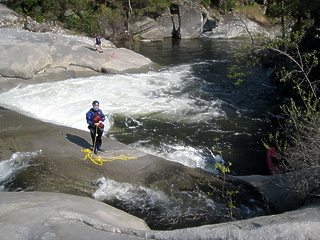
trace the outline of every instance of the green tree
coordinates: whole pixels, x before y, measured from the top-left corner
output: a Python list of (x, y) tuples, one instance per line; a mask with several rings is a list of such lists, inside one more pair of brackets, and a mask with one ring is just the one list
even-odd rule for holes
[(317, 15), (316, 12), (320, 10), (320, 2), (312, 0), (292, 0), (288, 1), (284, 0), (269, 0), (267, 4), (267, 14), (272, 17), (276, 18), (280, 18), (282, 20), (282, 24), (285, 25), (285, 21), (289, 27), (294, 27), (293, 31), (300, 31), (303, 26), (308, 26), (312, 25)]
[(292, 89), (292, 93), (288, 104), (282, 106), (283, 113), (287, 118), (280, 128), (281, 134), (274, 134), (270, 135), (274, 145), (280, 150), (283, 157), (290, 165), (296, 169), (318, 165), (320, 164), (320, 111), (320, 107), (318, 83), (319, 80), (310, 78), (310, 73), (319, 65), (319, 61), (316, 51), (308, 52), (301, 52), (299, 45), (300, 39), (296, 41), (287, 40), (285, 44), (282, 40), (267, 45), (268, 48), (284, 60), (286, 63), (278, 73), (279, 79)]

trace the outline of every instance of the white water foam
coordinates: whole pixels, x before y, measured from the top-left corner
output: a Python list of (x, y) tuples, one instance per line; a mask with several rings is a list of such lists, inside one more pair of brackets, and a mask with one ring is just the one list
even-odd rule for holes
[(6, 190), (4, 185), (20, 172), (30, 166), (30, 162), (33, 158), (41, 153), (41, 149), (40, 151), (32, 152), (17, 152), (12, 155), (10, 159), (6, 160), (0, 162), (0, 190), (2, 191)]
[[(190, 73), (191, 69), (191, 65), (182, 65), (171, 69), (158, 72), (151, 72), (144, 74), (126, 74), (97, 76), (88, 78), (72, 79), (56, 82), (52, 82), (15, 88), (7, 92), (0, 94), (0, 104), (2, 105), (24, 113), (35, 118), (54, 123), (84, 130), (86, 129), (85, 114), (91, 106), (92, 100), (97, 99), (100, 101), (101, 109), (111, 115), (148, 117), (160, 119), (166, 121), (193, 123), (196, 122), (204, 122), (210, 119), (224, 116), (224, 112), (220, 108), (221, 103), (218, 101), (206, 101), (190, 96), (188, 92), (182, 92), (190, 84), (194, 84), (194, 80)], [(107, 128), (111, 127), (109, 122)]]
[(104, 177), (97, 180), (99, 187), (93, 195), (93, 197), (99, 201), (111, 201), (115, 199), (120, 201), (126, 205), (130, 205), (134, 206), (135, 205), (142, 209), (146, 209), (151, 206), (153, 207), (166, 205), (170, 202), (168, 196), (162, 192), (146, 188), (138, 185), (134, 185), (127, 183), (120, 183), (109, 179)]
[[(208, 150), (185, 145), (181, 143), (182, 144), (174, 144), (162, 143), (160, 147), (156, 149), (157, 148), (148, 148), (143, 146), (143, 141), (139, 141), (134, 144), (129, 145), (141, 151), (161, 157), (172, 161), (177, 162), (189, 167), (194, 168), (201, 168), (213, 173), (218, 173), (219, 171), (214, 168), (214, 162), (225, 164), (223, 160), (219, 155), (215, 156)], [(203, 156), (207, 156), (212, 160), (210, 161), (209, 159), (205, 160)]]
[(98, 188), (93, 196), (96, 200), (109, 203), (115, 200), (121, 202), (121, 204), (128, 212), (133, 211), (144, 211), (148, 214), (155, 209), (160, 212), (160, 215), (168, 216), (171, 215), (183, 215), (189, 212), (197, 212), (199, 209), (210, 212), (216, 208), (224, 209), (224, 206), (216, 203), (205, 194), (200, 192), (188, 192), (180, 191), (182, 192), (165, 193), (159, 190), (155, 190), (140, 186), (127, 183), (120, 183), (103, 177), (97, 180)]
[[(105, 75), (86, 78), (75, 79), (24, 86), (19, 86), (7, 92), (0, 94), (0, 104), (5, 107), (18, 111), (37, 119), (87, 131), (87, 127), (85, 115), (91, 106), (91, 102), (96, 99), (100, 101), (101, 108), (108, 117), (105, 130), (107, 131), (113, 126), (113, 116), (132, 119), (145, 117), (151, 119), (155, 119), (166, 122), (177, 122), (185, 124), (204, 123), (212, 119), (225, 117), (225, 113), (221, 109), (221, 102), (218, 100), (204, 100), (197, 97), (197, 92), (201, 94), (201, 79), (195, 79), (192, 75), (192, 65), (185, 64), (156, 72), (152, 72), (141, 74), (127, 74)], [(171, 157), (163, 156), (170, 159), (177, 159), (188, 166), (195, 167), (203, 167), (200, 158), (201, 153), (197, 153), (198, 149), (194, 149), (186, 146), (173, 146), (170, 151)]]

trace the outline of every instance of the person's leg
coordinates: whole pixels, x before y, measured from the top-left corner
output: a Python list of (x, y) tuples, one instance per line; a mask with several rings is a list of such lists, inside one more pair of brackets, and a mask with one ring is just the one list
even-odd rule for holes
[(101, 150), (102, 142), (102, 137), (104, 129), (100, 127), (98, 127), (98, 132), (96, 142), (96, 147), (100, 150)]
[(90, 131), (90, 135), (92, 140), (92, 147), (95, 147), (96, 133), (96, 127), (88, 127)]

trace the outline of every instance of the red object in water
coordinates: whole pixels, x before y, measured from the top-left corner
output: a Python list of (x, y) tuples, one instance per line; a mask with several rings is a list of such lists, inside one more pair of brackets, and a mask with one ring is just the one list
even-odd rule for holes
[(275, 148), (271, 147), (270, 147), (267, 152), (267, 164), (270, 174), (273, 175), (281, 174), (285, 173), (285, 168), (281, 165), (279, 161), (279, 157), (277, 152)]

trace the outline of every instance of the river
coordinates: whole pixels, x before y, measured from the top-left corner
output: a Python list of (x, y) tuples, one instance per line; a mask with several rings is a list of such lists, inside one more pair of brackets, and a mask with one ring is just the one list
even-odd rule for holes
[[(132, 46), (133, 50), (146, 56), (159, 65), (146, 73), (105, 75), (30, 85), (22, 85), (0, 94), (0, 104), (38, 119), (87, 131), (85, 116), (93, 100), (97, 99), (107, 116), (106, 127), (106, 135), (143, 151), (160, 156), (172, 161), (176, 161), (193, 168), (200, 168), (210, 172), (215, 172), (214, 163), (221, 158), (209, 150), (217, 144), (221, 150), (223, 159), (232, 163), (231, 175), (267, 174), (265, 161), (266, 152), (261, 141), (272, 128), (273, 113), (278, 103), (276, 89), (268, 78), (269, 70), (258, 66), (241, 86), (236, 86), (233, 81), (227, 78), (227, 66), (231, 63), (230, 56), (242, 42), (238, 40), (219, 40), (203, 39), (187, 40), (167, 39), (163, 42), (142, 43)], [(138, 215), (143, 218), (154, 218), (150, 213), (150, 209), (156, 208), (155, 215), (163, 205), (161, 216), (168, 216), (168, 209), (175, 209), (179, 214), (194, 208), (186, 203), (197, 198), (197, 206), (203, 207), (199, 211), (210, 212), (215, 204), (204, 193), (184, 193), (178, 197), (176, 192), (171, 196), (163, 196), (163, 193), (152, 190), (117, 182), (105, 178), (97, 180), (101, 185), (93, 197), (111, 203), (116, 199), (123, 209), (132, 213), (136, 211), (145, 212), (147, 216)], [(10, 169), (14, 173), (14, 169), (28, 167), (19, 163), (13, 170), (12, 163), (18, 159), (30, 159), (30, 153), (25, 156), (13, 156), (0, 166), (4, 169)], [(242, 210), (246, 218), (265, 214), (259, 207), (246, 205)], [(144, 209), (140, 206), (148, 206), (152, 202), (160, 203)], [(207, 225), (212, 220), (203, 222)], [(4, 175), (4, 180), (10, 177)]]
[(267, 174), (265, 160), (266, 151), (261, 141), (271, 129), (271, 121), (273, 109), (277, 104), (278, 99), (274, 98), (276, 89), (270, 82), (267, 69), (257, 67), (252, 75), (240, 86), (235, 86), (234, 81), (227, 78), (227, 67), (230, 62), (230, 56), (242, 41), (236, 40), (219, 40), (203, 39), (187, 40), (167, 39), (163, 42), (141, 43), (133, 46), (133, 50), (147, 56), (160, 66), (156, 69), (147, 73), (135, 74), (124, 74), (108, 75), (46, 83), (15, 88), (0, 95), (0, 103), (4, 105), (33, 117), (58, 124), (86, 130), (85, 114), (90, 107), (92, 100), (96, 99), (100, 101), (101, 107), (108, 116), (106, 131), (106, 135), (139, 149), (191, 167), (199, 167), (209, 171), (213, 171), (214, 158), (209, 150), (214, 146), (219, 145), (221, 149), (223, 159), (232, 163), (231, 169), (233, 174), (237, 175), (260, 174)]
[[(238, 86), (234, 85), (234, 80), (228, 79), (228, 67), (231, 63), (230, 57), (243, 42), (239, 40), (187, 39), (167, 39), (163, 42), (142, 43), (131, 46), (133, 50), (142, 54), (162, 66), (161, 70), (148, 74), (152, 79), (151, 88), (144, 92), (147, 97), (146, 102), (149, 103), (147, 114), (142, 115), (130, 114), (126, 115), (124, 122), (122, 117), (115, 119), (115, 125), (122, 129), (126, 129), (125, 133), (113, 131), (110, 135), (121, 141), (143, 150), (184, 164), (193, 167), (200, 167), (211, 172), (214, 159), (208, 150), (217, 145), (221, 147), (223, 159), (232, 163), (231, 170), (234, 175), (267, 174), (265, 162), (266, 150), (263, 146), (262, 141), (272, 129), (273, 114), (280, 100), (272, 96), (277, 96), (275, 87), (269, 80), (270, 69), (259, 67), (255, 68), (252, 75), (246, 78), (245, 82)], [(145, 76), (141, 76), (137, 81), (142, 83)], [(134, 89), (132, 94), (136, 94)]]

